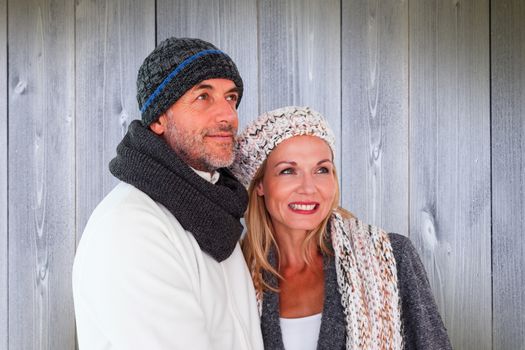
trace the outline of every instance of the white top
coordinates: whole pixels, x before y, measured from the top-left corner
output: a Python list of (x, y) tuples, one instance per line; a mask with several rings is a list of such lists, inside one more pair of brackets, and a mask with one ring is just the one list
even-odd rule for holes
[(165, 350), (191, 349), (196, 350), (262, 350), (263, 346), (256, 300), (251, 277), (238, 244), (230, 257), (220, 263), (202, 251), (192, 234), (184, 229), (170, 211), (133, 186), (122, 182), (105, 197), (92, 214), (80, 241), (73, 266), (73, 291), (79, 350), (142, 350), (146, 349)]
[(217, 171), (215, 171), (212, 173), (198, 170), (192, 167), (190, 167), (191, 169), (201, 177), (206, 180), (212, 183), (212, 184), (216, 184), (219, 179), (220, 175), (221, 174)]
[(280, 318), (280, 324), (284, 346), (286, 350), (316, 350), (320, 330), (322, 313), (300, 318)]

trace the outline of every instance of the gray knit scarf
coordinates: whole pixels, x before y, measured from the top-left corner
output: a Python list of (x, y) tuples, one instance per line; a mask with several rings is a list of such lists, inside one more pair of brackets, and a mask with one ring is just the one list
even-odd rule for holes
[(198, 175), (184, 162), (177, 155), (164, 141), (152, 132), (139, 121), (135, 120), (130, 125), (127, 133), (117, 148), (117, 155), (110, 163), (109, 167), (112, 174), (119, 179), (134, 186), (167, 208), (176, 218), (184, 229), (192, 233), (202, 250), (212, 256), (216, 261), (220, 262), (228, 258), (235, 248), (243, 229), (240, 219), (244, 213), (248, 202), (248, 197), (245, 189), (227, 169), (219, 169), (220, 175), (219, 181), (215, 184), (210, 183)]

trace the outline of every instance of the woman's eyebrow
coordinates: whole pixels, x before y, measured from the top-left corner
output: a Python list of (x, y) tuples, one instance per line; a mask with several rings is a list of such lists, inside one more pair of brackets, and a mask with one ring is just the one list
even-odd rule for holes
[(298, 164), (294, 161), (281, 161), (277, 163), (273, 166), (276, 167), (282, 164), (286, 164), (290, 165), (295, 166)]
[[(297, 166), (297, 162), (293, 161), (280, 161), (273, 166), (276, 167), (280, 165), (285, 164), (295, 166)], [(319, 165), (326, 162), (333, 163), (331, 159), (323, 159), (318, 162), (317, 165)]]
[(332, 160), (328, 159), (324, 159), (320, 161), (316, 164), (319, 165), (325, 162), (333, 163)]

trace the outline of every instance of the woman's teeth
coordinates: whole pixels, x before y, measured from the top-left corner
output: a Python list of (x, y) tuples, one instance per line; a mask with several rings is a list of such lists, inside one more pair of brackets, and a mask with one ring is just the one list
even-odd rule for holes
[(293, 203), (289, 205), (291, 209), (295, 210), (308, 211), (315, 209), (316, 205), (317, 204), (295, 204)]

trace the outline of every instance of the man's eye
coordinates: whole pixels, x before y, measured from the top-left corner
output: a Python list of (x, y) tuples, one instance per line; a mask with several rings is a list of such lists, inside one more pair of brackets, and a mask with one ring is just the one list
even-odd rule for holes
[(292, 174), (294, 173), (294, 169), (292, 168), (286, 168), (282, 170), (281, 170), (279, 174), (285, 175)]
[(208, 94), (204, 93), (202, 94), (201, 94), (197, 96), (197, 100), (206, 100), (208, 98)]
[(236, 94), (231, 94), (233, 95), (229, 95), (225, 98), (229, 101), (235, 101), (235, 103), (238, 99), (238, 95)]

